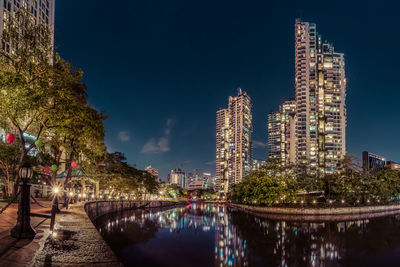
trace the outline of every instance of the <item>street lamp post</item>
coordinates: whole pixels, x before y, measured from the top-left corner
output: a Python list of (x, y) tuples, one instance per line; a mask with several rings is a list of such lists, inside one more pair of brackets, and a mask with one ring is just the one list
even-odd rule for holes
[(54, 229), (55, 222), (55, 218), (58, 208), (58, 198), (59, 188), (56, 186), (52, 188), (52, 193), (54, 194), (54, 198), (52, 207), (51, 212), (50, 229), (52, 232)]
[(71, 190), (69, 193), (69, 196), (68, 203), (71, 203), (72, 205), (73, 201), (74, 194)]
[(30, 186), (29, 181), (33, 175), (33, 171), (29, 164), (26, 164), (20, 168), (18, 174), (22, 182), (21, 189), (21, 193), (18, 206), (18, 212), (17, 223), (11, 231), (11, 236), (15, 238), (24, 239), (30, 239), (34, 237), (36, 233), (31, 226), (30, 221)]

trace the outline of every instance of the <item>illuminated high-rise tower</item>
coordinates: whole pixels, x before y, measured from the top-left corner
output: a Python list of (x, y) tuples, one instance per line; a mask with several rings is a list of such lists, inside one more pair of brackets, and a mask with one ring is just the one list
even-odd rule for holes
[(296, 109), (296, 104), (294, 100), (287, 100), (282, 103), (280, 109), (281, 125), (280, 138), (281, 143), (280, 150), (280, 154), (281, 162), (285, 164), (291, 164), (295, 163), (296, 157), (295, 149), (296, 149), (295, 123), (296, 115), (295, 117)]
[(234, 97), (230, 96), (229, 99), (228, 109), (217, 110), (216, 133), (216, 178), (217, 188), (226, 193), (229, 187), (234, 184), (241, 182), (243, 177), (251, 170), (251, 141), (252, 125), (251, 100), (249, 96), (239, 88), (238, 91), (238, 95)]
[(215, 191), (225, 191), (224, 186), (224, 181), (228, 181), (228, 170), (229, 148), (229, 114), (228, 109), (219, 109), (216, 114), (216, 170)]
[(281, 157), (281, 113), (279, 112), (270, 112), (268, 115), (268, 158), (277, 159)]
[(295, 69), (296, 113), (296, 162), (302, 164), (307, 164), (311, 172), (321, 175), (332, 173), (336, 171), (338, 163), (343, 158), (346, 153), (346, 138), (345, 134), (346, 124), (346, 85), (344, 55), (334, 51), (334, 47), (329, 43), (322, 41), (321, 36), (317, 33), (315, 24), (301, 21), (297, 19), (295, 25)]
[(296, 144), (295, 129), (295, 120), (296, 104), (294, 100), (285, 100), (279, 108), (279, 112), (272, 112), (268, 114), (268, 158), (273, 159), (278, 159), (284, 164), (295, 163), (295, 148)]

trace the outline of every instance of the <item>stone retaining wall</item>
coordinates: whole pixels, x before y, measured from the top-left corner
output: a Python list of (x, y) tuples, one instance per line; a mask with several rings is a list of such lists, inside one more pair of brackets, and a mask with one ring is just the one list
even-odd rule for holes
[(119, 212), (124, 210), (128, 210), (140, 208), (150, 208), (167, 207), (171, 207), (179, 205), (186, 204), (186, 202), (157, 201), (134, 201), (125, 200), (121, 201), (99, 201), (89, 202), (85, 203), (84, 209), (91, 220), (94, 221), (99, 217), (105, 214), (116, 212)]
[(322, 215), (336, 215), (357, 214), (374, 213), (392, 211), (396, 210), (400, 210), (400, 205), (375, 206), (353, 207), (327, 208), (294, 208), (272, 207), (261, 207), (228, 203), (227, 206), (235, 207), (243, 210), (255, 212), (260, 213), (277, 214), (296, 215), (300, 215), (304, 216), (311, 215), (315, 216)]

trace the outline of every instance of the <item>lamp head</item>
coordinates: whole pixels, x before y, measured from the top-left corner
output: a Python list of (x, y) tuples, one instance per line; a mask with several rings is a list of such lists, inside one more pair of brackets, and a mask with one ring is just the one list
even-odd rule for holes
[(29, 163), (26, 163), (19, 169), (18, 174), (21, 179), (31, 179), (33, 176), (33, 171)]
[(52, 192), (55, 194), (58, 194), (59, 192), (59, 188), (56, 186), (52, 188)]

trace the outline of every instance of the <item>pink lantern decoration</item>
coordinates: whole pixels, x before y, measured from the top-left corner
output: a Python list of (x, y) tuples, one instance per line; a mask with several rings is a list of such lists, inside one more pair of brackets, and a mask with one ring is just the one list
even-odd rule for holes
[(49, 174), (51, 170), (49, 167), (46, 167), (44, 170), (46, 174)]
[(6, 142), (10, 144), (14, 142), (15, 141), (15, 137), (14, 134), (10, 133), (9, 132), (6, 136)]
[(71, 166), (74, 170), (78, 165), (77, 162), (73, 161), (72, 163), (71, 161)]

